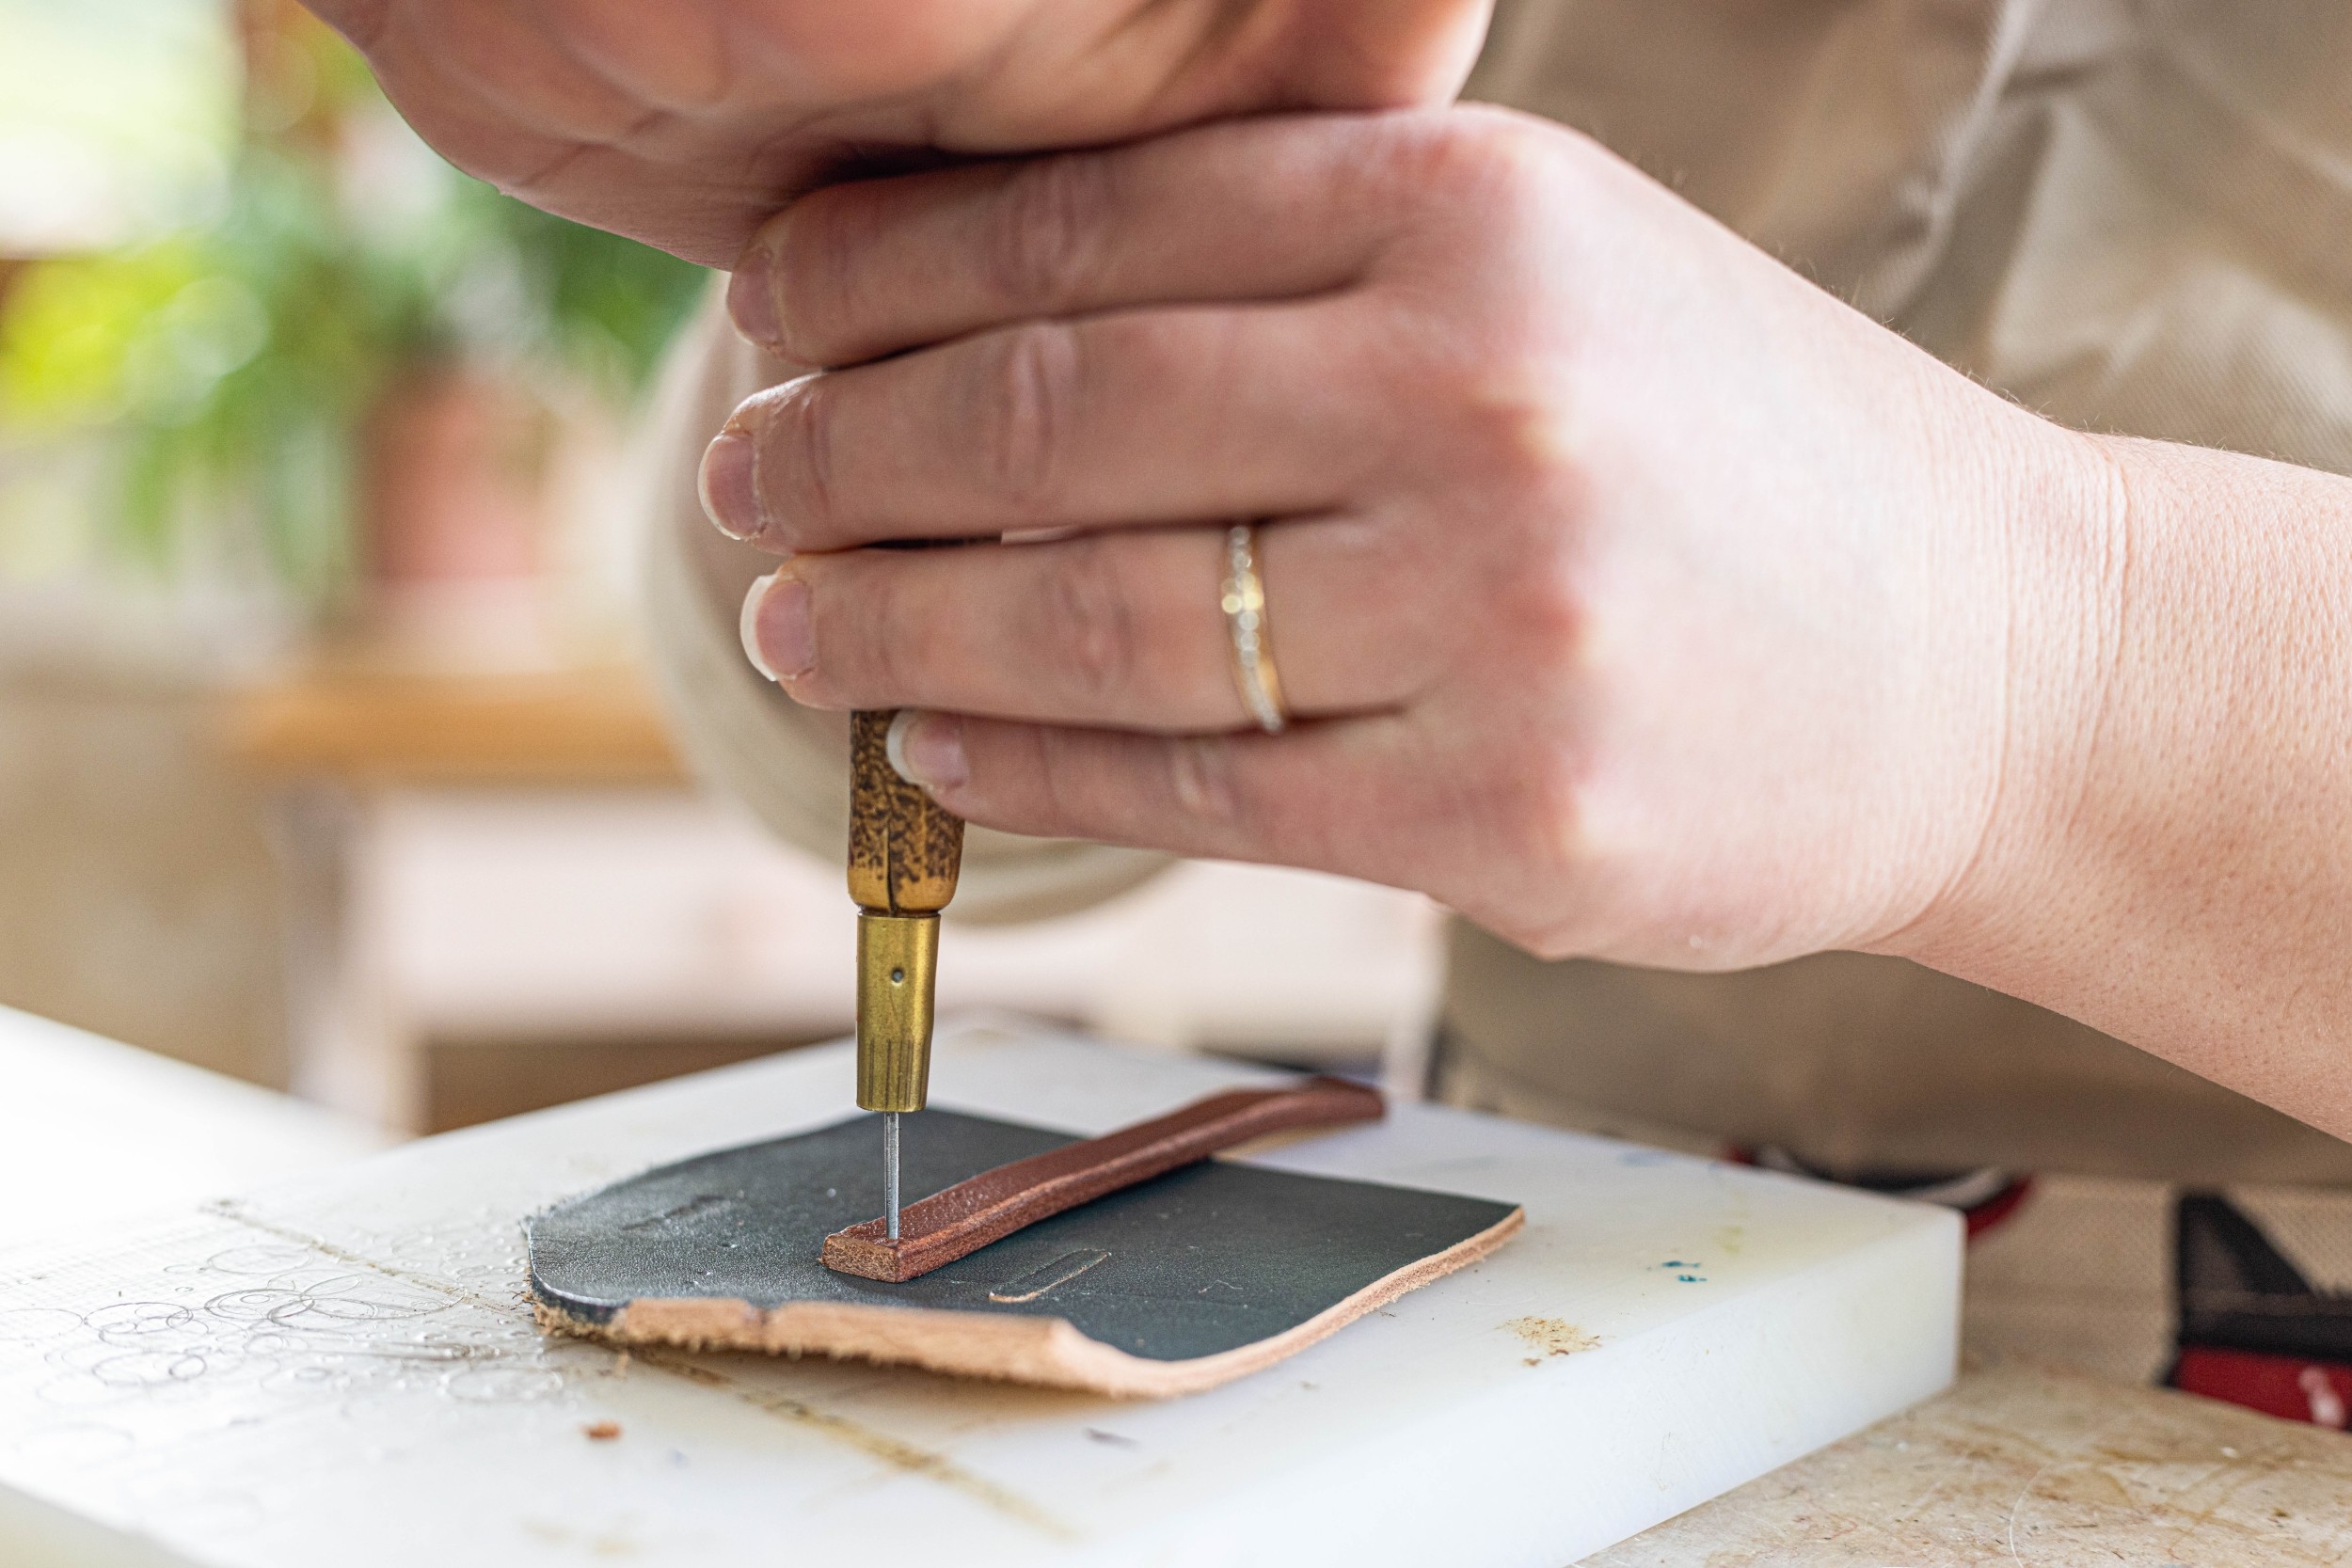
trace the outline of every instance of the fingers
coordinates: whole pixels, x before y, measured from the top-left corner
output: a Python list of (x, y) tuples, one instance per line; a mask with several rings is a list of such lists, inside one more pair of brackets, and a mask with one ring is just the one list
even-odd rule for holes
[[(1023, 834), (1108, 842), (1196, 857), (1265, 862), (1335, 872), (1449, 896), (1464, 865), (1522, 866), (1511, 877), (1492, 879), (1508, 906), (1533, 907), (1533, 891), (1556, 900), (1575, 865), (1574, 856), (1518, 854), (1525, 832), (1514, 825), (1525, 793), (1489, 738), (1446, 736), (1417, 712), (1367, 715), (1302, 724), (1278, 736), (1253, 733), (1178, 736), (1034, 725), (924, 711), (906, 725), (893, 756), (898, 766), (948, 809), (973, 822)], [(1572, 847), (1574, 832), (1563, 828), (1556, 835)]]
[[(967, 819), (1022, 834), (1083, 838), (1197, 857), (1270, 862), (1390, 879), (1407, 867), (1388, 862), (1375, 842), (1407, 843), (1422, 790), (1416, 784), (1409, 721), (1392, 715), (1338, 720), (1299, 727), (1278, 736), (1256, 734), (1173, 736), (1035, 725), (925, 712), (905, 730), (898, 752), (901, 767), (946, 806)], [(1363, 825), (1376, 819), (1398, 830), (1367, 835)]]
[(977, 536), (1024, 529), (1195, 521), (1206, 517), (1325, 512), (1343, 505), (1382, 447), (1373, 367), (1356, 362), (1341, 302), (1162, 310), (1009, 327), (890, 360), (792, 382), (755, 396), (739, 408), (704, 459), (704, 499), (722, 531), (777, 551), (825, 551), (898, 538)]
[(660, 26), (649, 26), (642, 0), (520, 0), (541, 34), (595, 74), (621, 88), (639, 103), (677, 112), (719, 107), (746, 73), (736, 63), (721, 13), (707, 5), (665, 6)]
[(1336, 289), (1353, 280), (1376, 250), (1392, 205), (1362, 198), (1367, 160), (1360, 128), (1306, 118), (1203, 128), (1130, 146), (833, 186), (803, 198), (762, 229), (739, 262), (728, 303), (745, 335), (795, 363), (832, 366), (855, 363), (1009, 321), (1076, 314), (1143, 304), (1281, 299)]
[(429, 30), (405, 15), (382, 31), (373, 47), (373, 62), (380, 73), (405, 84), (410, 97), (421, 99), (437, 111), (436, 119), (471, 120), (512, 135), (518, 144), (610, 145), (625, 138), (650, 116), (649, 106), (601, 76), (569, 52), (560, 32), (553, 32), (516, 0), (483, 0), (476, 4), (434, 12)]
[(583, 38), (578, 0), (484, 0), (443, 8), (345, 6), (332, 19), (366, 39), (371, 62), (396, 107), (453, 163), (505, 191), (561, 214), (645, 239), (702, 263), (723, 265), (740, 253), (745, 236), (773, 212), (778, 191), (804, 182), (819, 154), (810, 150), (801, 159), (747, 157), (742, 127), (697, 112), (699, 96), (727, 90), (712, 64), (722, 46), (707, 6), (685, 6), (642, 44), (628, 76), (606, 70), (595, 38)]
[[(1252, 722), (1235, 684), (1232, 643), (1219, 598), (1227, 556), (1221, 529), (1128, 531), (1035, 545), (983, 545), (927, 551), (863, 551), (795, 559), (746, 599), (745, 638), (753, 661), (809, 705), (840, 708), (921, 707), (1048, 722), (1181, 732), (1232, 729)], [(1333, 517), (1267, 525), (1257, 531), (1258, 565), (1267, 596), (1268, 640), (1289, 707), (1299, 716), (1365, 712), (1404, 702), (1427, 687), (1439, 661), (1438, 628), (1417, 610), (1426, 599), (1405, 590), (1413, 567), (1397, 557), (1375, 524)], [(1360, 613), (1367, 603), (1398, 608), (1376, 618)]]

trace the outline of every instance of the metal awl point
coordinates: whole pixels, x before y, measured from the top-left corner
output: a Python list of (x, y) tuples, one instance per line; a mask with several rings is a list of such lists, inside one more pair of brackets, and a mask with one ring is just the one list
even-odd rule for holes
[(941, 911), (953, 896), (960, 866), (963, 823), (897, 772), (887, 757), (892, 713), (858, 712), (851, 720), (852, 768), (848, 883), (857, 914), (856, 1102), (862, 1110), (882, 1113), (887, 1240), (900, 1240), (900, 1114), (923, 1110), (927, 1100)]
[(861, 911), (859, 926), (858, 1104), (864, 1109), (882, 1113), (883, 1174), (888, 1239), (898, 1241), (900, 1230), (900, 1120), (902, 1112), (922, 1110), (926, 1101), (931, 1026), (931, 1003), (939, 916), (895, 916)]

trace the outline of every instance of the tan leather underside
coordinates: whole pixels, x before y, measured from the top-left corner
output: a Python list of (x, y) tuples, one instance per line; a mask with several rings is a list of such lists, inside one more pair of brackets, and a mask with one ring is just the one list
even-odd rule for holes
[(1211, 1355), (1175, 1362), (1139, 1358), (1085, 1337), (1063, 1319), (1002, 1313), (801, 1301), (763, 1310), (737, 1298), (647, 1299), (629, 1303), (606, 1323), (590, 1323), (542, 1305), (535, 1309), (542, 1327), (625, 1346), (667, 1345), (700, 1351), (749, 1351), (909, 1365), (953, 1375), (1087, 1391), (1118, 1398), (1163, 1398), (1202, 1391), (1280, 1362), (1373, 1310), (1488, 1255), (1523, 1227), (1523, 1211), (1515, 1210), (1490, 1228), (1385, 1276), (1282, 1334)]

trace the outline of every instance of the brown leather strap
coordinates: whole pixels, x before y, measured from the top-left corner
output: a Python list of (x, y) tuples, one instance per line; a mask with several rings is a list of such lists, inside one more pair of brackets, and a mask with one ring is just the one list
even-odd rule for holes
[(827, 1236), (821, 1255), (825, 1267), (889, 1283), (914, 1279), (1044, 1218), (1273, 1132), (1380, 1119), (1386, 1109), (1381, 1094), (1368, 1086), (1320, 1075), (1293, 1086), (1270, 1090), (1238, 1090), (1213, 1095), (1155, 1118), (981, 1173), (903, 1209), (899, 1240), (887, 1241), (883, 1219), (870, 1220)]

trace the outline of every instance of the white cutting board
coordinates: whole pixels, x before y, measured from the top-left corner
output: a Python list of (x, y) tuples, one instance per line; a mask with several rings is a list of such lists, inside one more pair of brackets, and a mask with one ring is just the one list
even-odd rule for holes
[(278, 1093), (14, 1009), (0, 1006), (0, 1247), (51, 1234), (88, 1234), (92, 1227), (351, 1160), (384, 1148), (391, 1139), (362, 1125)]
[[(1934, 1393), (1954, 1372), (1962, 1235), (1952, 1213), (1745, 1169), (1438, 1108), (1399, 1105), (1388, 1122), (1288, 1146), (1263, 1163), (1522, 1202), (1529, 1226), (1495, 1257), (1409, 1296), (1271, 1370), (1191, 1399), (1151, 1404), (951, 1382), (913, 1371), (723, 1356), (654, 1363), (537, 1335), (524, 1307), (518, 1217), (555, 1199), (693, 1152), (812, 1127), (851, 1113), (850, 1052), (823, 1047), (438, 1138), (158, 1222), (0, 1254), (0, 1560), (11, 1568), (163, 1563), (244, 1568), (504, 1568), (618, 1562), (653, 1568), (763, 1564), (1446, 1564), (1556, 1568)], [(1092, 1133), (1262, 1073), (1222, 1063), (1124, 1053), (1027, 1024), (981, 1020), (944, 1027), (931, 1087), (934, 1102)]]

